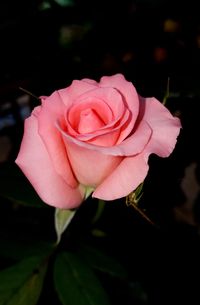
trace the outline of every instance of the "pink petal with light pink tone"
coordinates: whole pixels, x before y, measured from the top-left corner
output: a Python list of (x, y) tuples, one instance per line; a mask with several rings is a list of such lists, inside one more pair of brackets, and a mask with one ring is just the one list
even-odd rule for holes
[[(94, 151), (110, 156), (132, 156), (142, 152), (150, 140), (152, 134), (152, 130), (148, 123), (144, 121), (141, 122), (135, 132), (129, 137), (121, 143), (120, 144), (109, 147), (96, 145), (86, 142), (80, 141), (76, 138), (72, 137), (63, 130), (61, 125), (60, 124), (58, 120), (56, 125), (61, 134), (62, 134), (64, 141), (66, 140), (73, 143), (78, 146), (81, 147), (85, 148), (89, 150)], [(112, 136), (112, 133), (109, 135)]]
[(156, 154), (161, 157), (168, 157), (174, 149), (176, 142), (176, 140), (180, 132), (181, 124), (179, 118), (173, 117), (169, 110), (160, 102), (154, 98), (141, 98), (141, 112), (143, 112), (143, 120), (146, 120), (151, 127), (153, 131), (152, 136), (145, 150), (145, 154), (148, 155), (152, 153)]
[(101, 129), (101, 127), (105, 126), (105, 124), (104, 122), (98, 114), (98, 113), (93, 110), (89, 108), (82, 111), (81, 110), (80, 117), (78, 124), (77, 129), (80, 134), (84, 134), (91, 133), (97, 130)]
[[(120, 134), (122, 126), (128, 121), (129, 117), (129, 112), (127, 109), (121, 120), (113, 128), (111, 127), (112, 123), (104, 127), (104, 126), (99, 129), (98, 129), (92, 133), (80, 134), (74, 135), (72, 132), (72, 136), (78, 140), (79, 141), (83, 141), (85, 142), (94, 144), (98, 146), (110, 147), (116, 144)], [(69, 132), (69, 125), (67, 125), (68, 129)], [(61, 122), (61, 126), (65, 126), (62, 124)], [(65, 130), (65, 128), (62, 129)]]
[(96, 146), (109, 147), (115, 145), (119, 137), (120, 131), (120, 129), (115, 129), (117, 130), (110, 131), (101, 135), (100, 135), (96, 137), (92, 137), (91, 139), (87, 140), (87, 143), (89, 143)]
[[(81, 134), (77, 134), (76, 137), (77, 139), (83, 141), (87, 141), (89, 142), (95, 138), (95, 139), (100, 140), (101, 144), (102, 142), (101, 146), (106, 146), (106, 140), (104, 144), (103, 141), (104, 134), (107, 138), (108, 136), (108, 135), (112, 136), (111, 134), (114, 132), (118, 132), (118, 136), (119, 134), (120, 136), (121, 130), (124, 126), (126, 124), (130, 122), (131, 117), (130, 113), (128, 109), (126, 109), (121, 118), (121, 119), (114, 120), (110, 123), (96, 130), (95, 132), (91, 133)], [(116, 144), (115, 140), (112, 144)]]
[(79, 122), (81, 115), (81, 113), (87, 109), (90, 109), (96, 112), (104, 123), (104, 125), (113, 120), (113, 114), (111, 108), (103, 101), (98, 99), (98, 101), (94, 101), (93, 99), (89, 97), (84, 101), (80, 103), (78, 103), (69, 108), (66, 114), (66, 121), (67, 127), (69, 131), (72, 135), (78, 135), (81, 133), (77, 130), (78, 128)]
[(58, 90), (58, 94), (59, 94), (62, 101), (67, 107), (67, 108), (71, 106), (75, 99), (79, 97), (81, 95), (96, 88), (97, 87), (95, 83), (96, 82), (89, 82), (78, 80), (74, 80), (69, 87), (62, 89)]
[(105, 200), (113, 200), (124, 197), (131, 193), (135, 189), (137, 188), (139, 184), (143, 182), (148, 172), (148, 165), (145, 159), (143, 154), (139, 154), (134, 157), (128, 157), (124, 158), (117, 168), (97, 187), (92, 196), (93, 197)]
[(98, 83), (94, 80), (86, 78), (82, 79), (81, 81), (94, 85), (98, 87), (99, 85), (99, 83)]
[(19, 166), (35, 189), (36, 191), (43, 201), (50, 205), (60, 208), (70, 209), (79, 206), (83, 200), (84, 195), (81, 192), (78, 187), (74, 188), (69, 187), (61, 177), (57, 174), (47, 151), (46, 150), (45, 146), (38, 133), (38, 122), (36, 117), (37, 116), (33, 115), (25, 120), (25, 129), (23, 139), (21, 145), (20, 151), (16, 160), (17, 165)]
[[(88, 141), (94, 144), (104, 146), (110, 146), (114, 145), (119, 138), (123, 129), (125, 124), (129, 124), (132, 116), (126, 106), (122, 100), (122, 96), (115, 90), (111, 88), (101, 88), (94, 90), (90, 91), (88, 97), (88, 93), (81, 95), (78, 99), (74, 101), (74, 105), (70, 107), (66, 116), (66, 127), (71, 135), (82, 141)], [(100, 120), (105, 123), (98, 126), (93, 127), (90, 122), (87, 125), (87, 121), (83, 123), (84, 127), (89, 124), (89, 128), (93, 128), (92, 132), (88, 129), (84, 132), (79, 130), (77, 130), (81, 116), (82, 112), (88, 109), (92, 109), (98, 115)]]
[(42, 104), (40, 112), (38, 115), (38, 127), (39, 133), (45, 145), (56, 171), (65, 181), (69, 186), (73, 187), (77, 187), (77, 182), (73, 175), (68, 159), (64, 143), (63, 142), (62, 137), (59, 132), (55, 125), (57, 118), (62, 117), (65, 112), (65, 106), (60, 99), (59, 95), (56, 90), (52, 95), (44, 100), (42, 100)]
[(72, 167), (77, 179), (81, 184), (90, 186), (95, 187), (104, 180), (107, 176), (111, 174), (113, 170), (117, 167), (121, 160), (121, 157), (115, 156), (111, 156), (103, 154), (100, 152), (82, 147), (75, 144), (69, 140), (69, 138), (62, 136), (65, 143), (69, 158)]
[[(87, 103), (87, 102), (89, 98), (89, 101), (94, 103), (94, 105), (96, 104), (98, 108), (101, 102), (107, 104), (111, 110), (113, 115), (113, 119), (116, 119), (122, 115), (126, 106), (126, 103), (124, 103), (122, 95), (115, 89), (113, 88), (102, 88), (98, 87), (94, 89), (84, 93), (74, 100), (74, 105), (81, 104), (85, 102)], [(106, 118), (108, 116), (107, 115), (104, 111), (103, 116), (104, 114)]]
[(123, 130), (121, 132), (120, 138), (118, 139), (118, 143), (122, 142), (130, 133), (132, 130), (137, 119), (137, 118), (139, 111), (139, 100), (137, 92), (134, 87), (132, 83), (127, 81), (122, 74), (115, 74), (117, 75), (109, 76), (105, 76), (101, 78), (100, 83), (100, 87), (111, 87), (116, 89), (121, 94), (123, 98), (125, 103), (127, 104), (127, 108), (131, 111), (132, 115), (132, 119), (129, 125)]
[(170, 112), (158, 101), (154, 98), (141, 99), (141, 107), (140, 120), (146, 120), (152, 130), (152, 135), (149, 139), (148, 143), (144, 148), (143, 152), (133, 157), (128, 157), (123, 160), (117, 168), (113, 171), (111, 175), (106, 178), (101, 185), (99, 185), (93, 194), (93, 197), (106, 200), (112, 200), (126, 196), (132, 191), (136, 189), (141, 182), (143, 182), (148, 172), (148, 158), (151, 153), (154, 153), (162, 157), (167, 157), (173, 150), (175, 146), (177, 137), (180, 131), (181, 124), (179, 119), (172, 116)]

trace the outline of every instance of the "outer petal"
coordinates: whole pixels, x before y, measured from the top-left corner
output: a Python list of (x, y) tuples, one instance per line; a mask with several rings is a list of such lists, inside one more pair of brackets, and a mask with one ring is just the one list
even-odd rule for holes
[(171, 153), (175, 146), (177, 138), (180, 132), (181, 124), (179, 118), (173, 117), (167, 108), (157, 100), (154, 98), (141, 98), (141, 111), (142, 119), (148, 122), (152, 129), (153, 133), (151, 138), (148, 144), (145, 149), (145, 154), (148, 155), (154, 153), (162, 157), (168, 157)]
[(65, 141), (66, 147), (72, 168), (79, 182), (84, 185), (88, 185), (92, 187), (96, 187), (100, 183), (109, 175), (113, 172), (113, 171), (119, 164), (122, 158), (118, 156), (112, 156), (103, 154), (100, 152), (82, 147), (73, 143), (67, 137), (63, 137), (64, 141)]
[(154, 153), (162, 157), (167, 157), (173, 150), (175, 146), (177, 137), (180, 131), (181, 126), (179, 118), (174, 118), (168, 110), (158, 101), (154, 98), (141, 99), (141, 110), (139, 119), (149, 124), (152, 130), (152, 135), (148, 143), (145, 147), (142, 153), (132, 157), (126, 157), (114, 171), (111, 175), (106, 178), (97, 188), (93, 194), (94, 197), (106, 200), (112, 200), (126, 196), (138, 186), (145, 178), (148, 172), (148, 158), (151, 153)]
[(59, 94), (62, 101), (67, 107), (70, 107), (75, 99), (81, 95), (82, 94), (86, 92), (94, 89), (97, 88), (97, 83), (94, 81), (87, 79), (83, 79), (85, 80), (74, 80), (70, 86), (66, 88), (58, 90), (58, 94)]
[(17, 165), (19, 166), (31, 183), (42, 200), (48, 204), (59, 208), (63, 208), (67, 209), (74, 208), (80, 205), (83, 200), (83, 195), (79, 189), (80, 188), (72, 188), (67, 185), (62, 178), (58, 175), (53, 166), (52, 162), (46, 149), (43, 142), (38, 134), (38, 124), (37, 119), (34, 114), (25, 121), (25, 130), (23, 138), (21, 145), (20, 151), (16, 160)]
[(143, 182), (148, 172), (148, 168), (147, 159), (145, 159), (143, 154), (139, 154), (134, 157), (128, 157), (124, 158), (117, 168), (97, 187), (92, 196), (99, 199), (108, 200), (114, 200), (119, 198), (124, 197), (131, 193), (135, 189), (136, 189), (139, 184)]
[(55, 126), (55, 123), (58, 118), (62, 117), (65, 111), (65, 105), (63, 104), (57, 91), (49, 97), (42, 101), (42, 105), (40, 113), (38, 115), (38, 123), (39, 133), (45, 145), (56, 171), (65, 181), (69, 186), (73, 187), (77, 186), (77, 182), (73, 175), (68, 159), (64, 144), (61, 136), (59, 132)]
[(96, 86), (99, 86), (99, 84), (94, 80), (86, 78), (85, 78), (81, 80), (87, 83), (92, 84)]
[(113, 76), (110, 76), (102, 77), (100, 81), (100, 86), (103, 87), (111, 87), (117, 89), (124, 98), (124, 101), (127, 105), (132, 114), (132, 119), (130, 123), (125, 129), (121, 131), (121, 134), (118, 140), (118, 144), (122, 141), (129, 135), (132, 130), (137, 119), (137, 118), (139, 111), (139, 100), (138, 95), (132, 83), (127, 81), (122, 74), (117, 74)]

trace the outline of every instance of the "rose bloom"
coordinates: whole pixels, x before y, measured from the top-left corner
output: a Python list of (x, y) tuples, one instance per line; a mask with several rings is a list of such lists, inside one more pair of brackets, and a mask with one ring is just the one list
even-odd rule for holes
[(149, 155), (153, 153), (161, 157), (167, 157), (174, 149), (181, 125), (179, 119), (172, 116), (170, 112), (156, 98), (146, 98), (140, 97), (132, 83), (127, 81), (121, 73), (116, 75), (102, 77), (99, 83), (90, 79), (74, 80), (69, 87), (56, 91), (48, 97), (41, 97), (41, 105), (35, 108), (30, 117), (26, 119), (24, 133), (19, 153), (16, 162), (31, 183), (42, 200), (48, 204), (60, 208), (68, 209), (78, 207), (87, 196), (89, 191), (93, 193), (93, 197), (105, 200), (112, 200), (126, 196), (135, 189), (144, 181), (149, 169), (148, 162)]

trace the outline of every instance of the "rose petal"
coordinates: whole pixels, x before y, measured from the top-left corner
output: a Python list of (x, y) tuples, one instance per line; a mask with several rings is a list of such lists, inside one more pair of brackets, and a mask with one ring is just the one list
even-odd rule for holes
[(103, 134), (96, 137), (92, 137), (90, 140), (86, 140), (89, 142), (87, 143), (90, 143), (97, 146), (110, 147), (114, 145), (117, 141), (119, 137), (120, 131), (120, 127), (119, 129), (111, 131), (107, 131), (109, 132)]
[(36, 116), (32, 114), (32, 116), (25, 120), (25, 130), (19, 154), (16, 160), (16, 162), (21, 169), (29, 180), (42, 200), (48, 204), (60, 208), (65, 208), (67, 209), (74, 208), (80, 205), (83, 199), (83, 195), (78, 187), (74, 188), (69, 187), (62, 178), (58, 175), (53, 166), (51, 160), (43, 142), (40, 137), (38, 133), (38, 124)]
[(105, 123), (101, 118), (96, 112), (89, 108), (84, 110), (80, 113), (80, 117), (77, 128), (79, 133), (81, 134), (85, 134), (94, 132), (97, 130), (101, 129), (101, 127), (105, 126)]
[[(94, 89), (84, 93), (77, 98), (74, 102), (74, 104), (82, 104), (83, 102), (87, 102), (87, 101), (89, 97), (89, 100), (94, 102), (95, 105), (95, 100), (97, 100), (96, 105), (98, 108), (100, 101), (100, 100), (107, 104), (110, 108), (113, 114), (113, 118), (116, 119), (122, 115), (124, 111), (126, 105), (123, 100), (121, 95), (116, 89), (112, 88), (102, 88), (98, 87)], [(103, 114), (107, 117), (106, 113)]]
[(77, 80), (73, 80), (72, 84), (68, 87), (63, 89), (58, 90), (58, 94), (59, 94), (62, 101), (67, 107), (67, 108), (70, 107), (74, 100), (84, 93), (94, 89), (97, 87), (95, 82), (89, 82), (89, 80), (85, 81)]
[(141, 108), (140, 119), (145, 120), (150, 125), (153, 132), (148, 143), (145, 147), (143, 152), (133, 157), (128, 157), (124, 159), (111, 175), (106, 178), (101, 185), (99, 185), (93, 194), (93, 197), (106, 200), (112, 200), (126, 196), (132, 191), (142, 182), (143, 182), (148, 172), (148, 158), (151, 153), (154, 153), (162, 157), (167, 157), (173, 150), (176, 143), (176, 139), (180, 131), (181, 124), (179, 118), (174, 118), (168, 110), (158, 101), (154, 98), (149, 98), (145, 99), (141, 98)]
[(85, 148), (75, 144), (66, 137), (63, 137), (66, 147), (71, 165), (75, 174), (77, 178), (80, 183), (86, 186), (95, 187), (105, 179), (116, 167), (121, 161), (121, 157), (115, 156), (111, 156), (103, 154), (97, 151)]
[[(110, 135), (110, 137), (112, 137), (112, 133), (118, 133), (118, 135), (117, 139), (118, 139), (121, 129), (126, 123), (130, 121), (130, 113), (128, 109), (126, 109), (121, 119), (122, 120), (115, 120), (105, 126), (104, 126), (92, 133), (82, 134), (75, 135), (78, 140), (84, 141), (93, 142), (93, 138), (94, 139), (98, 140), (95, 142), (102, 143), (97, 145), (106, 146), (107, 146), (106, 141), (103, 140), (104, 136), (107, 137)], [(111, 141), (113, 142), (112, 146), (113, 145), (117, 142), (115, 141)]]
[(80, 134), (77, 129), (78, 129), (79, 121), (80, 121), (81, 113), (87, 109), (90, 109), (96, 112), (101, 119), (104, 123), (104, 124), (108, 124), (108, 122), (112, 121), (113, 117), (113, 114), (111, 108), (101, 99), (95, 100), (94, 102), (93, 98), (88, 97), (85, 101), (76, 104), (69, 109), (66, 115), (66, 121), (67, 127), (69, 131), (72, 135), (76, 135)]
[[(82, 147), (92, 151), (100, 152), (101, 153), (110, 156), (132, 156), (142, 152), (149, 141), (152, 134), (152, 130), (148, 123), (144, 121), (141, 122), (135, 132), (135, 133), (121, 143), (117, 145), (109, 147), (107, 147), (96, 145), (86, 142), (80, 141), (76, 138), (72, 137), (63, 130), (62, 127), (58, 121), (56, 125), (58, 129), (61, 133), (63, 137), (65, 144), (67, 140), (68, 141), (71, 142), (80, 147)], [(112, 136), (112, 133), (109, 135)]]
[(39, 133), (45, 145), (56, 171), (65, 181), (69, 186), (73, 187), (77, 186), (77, 182), (73, 175), (68, 159), (64, 144), (61, 136), (58, 130), (55, 125), (55, 121), (56, 121), (58, 117), (62, 117), (65, 110), (65, 105), (63, 104), (57, 91), (48, 98), (42, 101), (42, 106), (38, 117)]
[(127, 157), (123, 159), (123, 160), (115, 170), (97, 187), (92, 196), (93, 197), (105, 200), (113, 200), (127, 196), (129, 194), (139, 186), (139, 184), (143, 182), (148, 172), (148, 168), (147, 160), (142, 153), (133, 157)]
[(110, 147), (116, 144), (119, 137), (122, 126), (128, 121), (129, 117), (129, 112), (127, 108), (121, 120), (117, 123), (115, 128), (115, 126), (111, 127), (112, 124), (108, 124), (105, 129), (103, 126), (102, 128), (98, 130), (93, 133), (83, 134), (77, 135), (76, 138), (81, 141), (86, 141), (89, 143), (94, 144), (98, 146)]
[(82, 79), (81, 81), (94, 85), (98, 87), (99, 85), (99, 83), (98, 83), (94, 80), (86, 78)]
[[(115, 89), (109, 88), (97, 88), (99, 89), (92, 90), (80, 96), (74, 101), (74, 105), (70, 108), (67, 115), (66, 124), (69, 133), (73, 136), (82, 141), (88, 141), (97, 145), (106, 146), (111, 146), (115, 144), (119, 137), (125, 125), (130, 122), (132, 116), (129, 111), (125, 106), (121, 96)], [(104, 121), (105, 125), (103, 125), (92, 132), (84, 133), (78, 133), (77, 130), (82, 111), (90, 108), (97, 113), (102, 121)]]
[(118, 140), (118, 143), (122, 142), (130, 133), (132, 130), (137, 119), (137, 118), (139, 111), (139, 100), (138, 95), (132, 83), (127, 81), (122, 74), (115, 74), (117, 75), (109, 76), (105, 76), (101, 78), (100, 82), (100, 86), (103, 87), (110, 87), (114, 88), (120, 92), (124, 99), (124, 101), (127, 105), (127, 108), (131, 111), (132, 115), (132, 119), (128, 126), (123, 130), (122, 129), (121, 134)]
[(176, 142), (176, 140), (180, 132), (181, 124), (179, 119), (173, 116), (169, 111), (164, 105), (154, 98), (140, 98), (141, 102), (141, 114), (143, 117), (142, 119), (147, 121), (151, 127), (153, 131), (152, 136), (145, 150), (146, 155), (154, 153), (161, 157), (168, 157), (174, 149)]

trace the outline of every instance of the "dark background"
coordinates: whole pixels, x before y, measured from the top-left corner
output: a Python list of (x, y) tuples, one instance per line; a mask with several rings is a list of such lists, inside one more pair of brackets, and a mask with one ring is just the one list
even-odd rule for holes
[[(153, 155), (150, 159), (150, 170), (144, 186), (144, 194), (139, 205), (155, 223), (153, 227), (131, 207), (126, 207), (124, 200), (108, 204), (98, 227), (107, 232), (107, 238), (102, 243), (104, 248), (119, 258), (129, 271), (132, 288), (127, 294), (125, 288), (103, 279), (106, 288), (113, 299), (113, 304), (180, 304), (185, 300), (187, 304), (199, 304), (200, 300), (199, 266), (200, 254), (199, 225), (200, 217), (199, 194), (199, 154), (200, 64), (200, 22), (197, 2), (139, 0), (135, 1), (80, 1), (58, 1), (1, 1), (0, 7), (0, 171), (8, 164), (13, 164), (18, 151), (23, 131), (23, 120), (39, 101), (24, 94), (18, 87), (23, 87), (37, 96), (49, 94), (55, 90), (69, 85), (73, 79), (90, 78), (98, 80), (102, 76), (123, 73), (128, 80), (132, 81), (142, 96), (156, 96), (161, 102), (166, 92), (168, 78), (170, 78), (170, 96), (166, 105), (174, 115), (179, 115), (183, 127), (175, 150), (169, 158), (163, 160)], [(36, 240), (38, 235), (43, 239), (54, 238), (51, 225), (53, 209), (40, 209), (34, 212), (28, 208), (15, 206), (2, 196), (0, 208), (0, 227), (2, 239), (16, 238), (27, 235)], [(73, 228), (75, 236), (80, 234), (79, 229), (86, 233), (89, 228), (86, 224), (93, 212), (90, 201), (81, 208)], [(137, 287), (141, 288), (146, 298), (137, 298)], [(12, 194), (12, 184), (9, 190)], [(24, 232), (24, 226), (29, 233)], [(3, 262), (2, 268), (7, 264)]]

